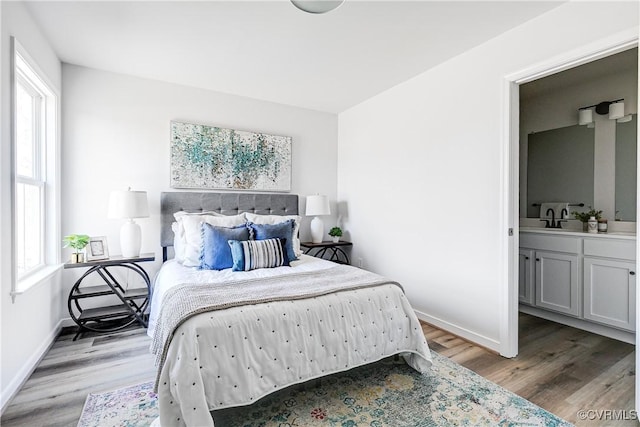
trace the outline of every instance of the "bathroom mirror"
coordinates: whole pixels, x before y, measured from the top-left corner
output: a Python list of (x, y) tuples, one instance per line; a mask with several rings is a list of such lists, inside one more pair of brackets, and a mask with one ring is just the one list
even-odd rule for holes
[(616, 219), (627, 221), (636, 221), (636, 201), (637, 191), (636, 187), (637, 165), (637, 115), (634, 114), (631, 121), (620, 123), (616, 123), (615, 186), (615, 201)]
[[(540, 212), (539, 204), (545, 202), (566, 201), (572, 203), (584, 203), (585, 208), (594, 205), (594, 171), (595, 129), (576, 125), (528, 134), (527, 185), (527, 218), (539, 218)], [(615, 170), (610, 172), (615, 175), (615, 219), (625, 221), (636, 221), (637, 131), (637, 115), (633, 114), (631, 122), (615, 123)], [(597, 206), (599, 210), (605, 206)]]
[(557, 202), (582, 203), (586, 206), (593, 206), (594, 194), (594, 161), (595, 135), (594, 128), (576, 125), (528, 134), (527, 185), (527, 218), (540, 218), (540, 204), (546, 202)]

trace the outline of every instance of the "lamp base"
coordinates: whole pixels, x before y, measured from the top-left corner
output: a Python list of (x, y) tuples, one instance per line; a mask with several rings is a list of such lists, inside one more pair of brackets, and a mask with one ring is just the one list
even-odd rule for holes
[(311, 222), (310, 228), (312, 241), (314, 243), (321, 243), (323, 239), (324, 231), (324, 225), (322, 220), (318, 217), (314, 217)]
[(126, 258), (137, 257), (140, 255), (141, 243), (141, 228), (132, 218), (123, 224), (120, 230), (120, 240), (122, 256)]

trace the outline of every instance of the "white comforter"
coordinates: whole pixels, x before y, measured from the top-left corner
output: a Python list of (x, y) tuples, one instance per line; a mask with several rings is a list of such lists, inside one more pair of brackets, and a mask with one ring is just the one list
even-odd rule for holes
[[(404, 294), (398, 286), (390, 285), (340, 292), (308, 299), (242, 306), (196, 315), (177, 328), (161, 373), (158, 390), (160, 421), (163, 426), (214, 426), (209, 410), (250, 404), (272, 392), (290, 385), (376, 361), (391, 355), (401, 353), (412, 367), (423, 373), (431, 364), (431, 357), (419, 323)], [(293, 268), (262, 269), (249, 272), (201, 271), (183, 267), (171, 261), (164, 265), (156, 280), (152, 302), (149, 332), (152, 336), (162, 297), (171, 286), (183, 283), (216, 283), (282, 274), (328, 269), (335, 264), (303, 255), (301, 260), (293, 263)]]

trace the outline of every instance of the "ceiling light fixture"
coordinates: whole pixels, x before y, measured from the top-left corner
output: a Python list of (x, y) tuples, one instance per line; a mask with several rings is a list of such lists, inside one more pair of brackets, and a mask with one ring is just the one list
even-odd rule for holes
[(345, 0), (290, 0), (293, 5), (299, 9), (305, 12), (313, 14), (321, 14), (329, 12), (337, 8), (344, 3)]

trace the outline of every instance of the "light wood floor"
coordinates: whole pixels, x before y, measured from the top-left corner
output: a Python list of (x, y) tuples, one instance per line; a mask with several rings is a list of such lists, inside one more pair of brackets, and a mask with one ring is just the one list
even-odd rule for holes
[[(637, 426), (636, 421), (616, 421), (609, 423), (602, 420), (582, 421), (577, 418), (578, 410), (632, 410), (634, 397), (635, 363), (634, 346), (530, 316), (520, 315), (520, 354), (515, 359), (505, 359), (496, 354), (429, 325), (422, 326), (432, 350), (444, 355), (578, 426)], [(98, 336), (86, 336), (73, 342), (73, 334), (60, 336), (31, 377), (11, 403), (0, 420), (1, 427), (24, 426), (76, 426), (88, 393), (98, 393), (154, 379), (153, 363), (148, 351), (149, 339), (142, 328)]]
[(582, 420), (578, 418), (578, 410), (626, 410), (628, 418), (632, 418), (634, 406), (635, 368), (635, 346), (521, 313), (519, 319), (519, 353), (516, 358), (507, 359), (429, 325), (423, 325), (423, 330), (431, 349), (451, 359), (486, 378), (523, 397), (543, 408), (578, 426), (600, 427), (609, 426), (639, 426), (638, 422), (633, 420)]
[(7, 408), (0, 420), (0, 426), (5, 427), (76, 426), (84, 405), (88, 393), (100, 393), (151, 380), (155, 377), (153, 359), (149, 352), (150, 339), (146, 334), (146, 329), (136, 328), (111, 334), (93, 335), (88, 334), (74, 342), (75, 331), (59, 336), (49, 351), (26, 383)]

